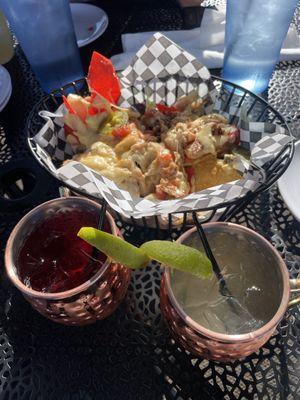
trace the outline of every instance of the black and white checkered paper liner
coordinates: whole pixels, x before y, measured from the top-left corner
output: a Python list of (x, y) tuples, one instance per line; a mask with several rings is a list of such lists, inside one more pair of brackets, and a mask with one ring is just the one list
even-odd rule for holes
[(137, 218), (202, 209), (218, 206), (244, 196), (250, 191), (255, 190), (264, 180), (264, 174), (260, 169), (267, 162), (275, 158), (283, 149), (291, 139), (283, 128), (278, 125), (243, 120), (240, 115), (240, 109), (231, 106), (225, 113), (222, 109), (222, 105), (217, 99), (218, 92), (214, 86), (208, 69), (204, 66), (193, 56), (161, 34), (157, 32), (137, 53), (130, 64), (120, 75), (121, 91), (120, 106), (127, 107), (140, 103), (144, 103), (145, 99), (158, 103), (163, 102), (172, 106), (178, 97), (187, 94), (196, 89), (200, 97), (206, 99), (205, 113), (218, 112), (224, 115), (239, 126), (241, 135), (241, 146), (251, 151), (251, 163), (247, 165), (240, 160), (235, 163), (236, 167), (243, 175), (242, 179), (190, 194), (186, 197), (174, 200), (158, 201), (132, 197), (129, 192), (120, 188), (112, 181), (78, 162), (71, 161), (59, 168), (55, 166), (69, 158), (74, 154), (71, 146), (65, 140), (63, 124), (63, 116), (65, 109), (62, 104), (54, 114), (44, 110), (40, 114), (47, 122), (35, 137), (36, 151), (43, 162), (60, 180), (70, 187), (95, 197), (104, 198), (113, 209), (126, 217), (132, 217)]
[(154, 201), (143, 198), (133, 198), (128, 191), (120, 189), (115, 183), (84, 165), (76, 161), (72, 161), (57, 171), (59, 178), (67, 185), (76, 189), (80, 189), (86, 193), (100, 198), (104, 198), (113, 209), (126, 217), (131, 217), (138, 218), (156, 215), (164, 215), (170, 213), (188, 211), (208, 208), (243, 196), (250, 190), (252, 190), (259, 185), (260, 174), (256, 170), (246, 174), (245, 178), (234, 182), (217, 186), (198, 192), (193, 193), (183, 198), (174, 200), (158, 201)]

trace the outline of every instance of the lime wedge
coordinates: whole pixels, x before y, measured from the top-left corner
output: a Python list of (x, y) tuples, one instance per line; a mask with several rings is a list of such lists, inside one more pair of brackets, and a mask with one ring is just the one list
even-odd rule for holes
[(156, 240), (147, 242), (138, 248), (123, 240), (111, 234), (96, 229), (91, 227), (83, 227), (77, 234), (79, 237), (98, 249), (115, 261), (133, 269), (146, 267), (149, 262), (152, 259), (176, 269), (189, 273), (201, 278), (206, 278), (210, 276), (212, 272), (212, 266), (210, 260), (201, 252), (196, 249), (174, 242)]
[(139, 249), (143, 251), (151, 258), (156, 260), (161, 263), (196, 276), (200, 278), (207, 278), (211, 276), (212, 272), (212, 265), (210, 260), (201, 252), (197, 249), (174, 242), (155, 240), (144, 243)]
[(149, 263), (150, 259), (143, 251), (127, 242), (113, 235), (103, 231), (101, 231), (91, 227), (84, 227), (80, 229), (77, 235), (82, 239), (98, 249), (111, 258), (115, 261), (128, 267), (134, 269), (145, 267)]

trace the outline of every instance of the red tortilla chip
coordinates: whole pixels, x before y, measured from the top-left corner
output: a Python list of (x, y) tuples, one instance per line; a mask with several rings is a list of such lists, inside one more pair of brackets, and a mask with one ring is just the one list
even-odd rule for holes
[(116, 104), (117, 104), (121, 93), (119, 80), (116, 74), (115, 70), (111, 61), (102, 55), (94, 51), (93, 53), (88, 73), (88, 78), (87, 78), (90, 89), (91, 89), (98, 93), (110, 102)]

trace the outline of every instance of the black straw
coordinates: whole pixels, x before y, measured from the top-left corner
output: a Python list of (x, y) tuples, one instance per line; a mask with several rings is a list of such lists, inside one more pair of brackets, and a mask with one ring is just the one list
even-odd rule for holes
[[(107, 204), (105, 200), (103, 200), (98, 223), (97, 229), (100, 230), (102, 230), (104, 224), (106, 213)], [(96, 258), (100, 252), (96, 247), (93, 247), (92, 256), (92, 258)]]
[(196, 212), (193, 212), (193, 219), (198, 233), (201, 240), (206, 254), (210, 261), (211, 261), (213, 270), (219, 282), (220, 288), (222, 295), (231, 297), (232, 295), (229, 290), (227, 286), (223, 276), (220, 268), (214, 256), (206, 236), (202, 226), (198, 219)]
[(101, 230), (102, 230), (105, 219), (107, 206), (107, 203), (104, 199), (103, 201), (101, 211), (98, 224), (98, 229)]
[[(106, 213), (107, 204), (105, 200), (104, 200), (102, 204), (102, 207), (100, 213), (97, 229), (102, 230), (104, 224)], [(90, 257), (91, 257), (87, 268), (89, 268), (94, 263), (98, 256), (100, 252), (96, 247), (93, 247), (92, 253)]]

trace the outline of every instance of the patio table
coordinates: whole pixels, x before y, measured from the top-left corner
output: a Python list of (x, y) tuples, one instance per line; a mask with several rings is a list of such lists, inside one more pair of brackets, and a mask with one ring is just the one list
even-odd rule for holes
[[(296, 307), (287, 312), (276, 333), (261, 350), (242, 361), (224, 364), (197, 358), (185, 352), (173, 342), (161, 318), (159, 303), (160, 270), (156, 264), (144, 271), (135, 271), (126, 300), (111, 317), (86, 327), (65, 327), (49, 321), (34, 311), (21, 295), (10, 283), (4, 273), (3, 256), (6, 241), (12, 228), (25, 213), (42, 202), (59, 196), (57, 181), (41, 169), (32, 158), (26, 143), (25, 123), (32, 107), (41, 99), (42, 93), (18, 44), (15, 56), (6, 66), (12, 76), (13, 92), (10, 102), (0, 115), (0, 171), (12, 160), (23, 166), (34, 164), (40, 183), (37, 195), (22, 209), (8, 210), (0, 207), (0, 398), (5, 400), (20, 399), (83, 399), (119, 400), (198, 399), (270, 399), (295, 400), (300, 399), (300, 309)], [(110, 22), (108, 30), (95, 42), (80, 50), (83, 62), (86, 69), (93, 48), (109, 56), (121, 51), (120, 33), (152, 30), (183, 29), (183, 16), (176, 2), (169, 0), (144, 1), (139, 2), (103, 0), (97, 3), (108, 12)], [(273, 243), (285, 259), (291, 277), (300, 276), (300, 255), (299, 224), (290, 213), (283, 202), (276, 185), (262, 194), (231, 220), (256, 230)], [(300, 61), (278, 63), (268, 90), (268, 100), (289, 122), (294, 136), (300, 138)], [(157, 237), (159, 233), (152, 229), (142, 230), (125, 225), (122, 229), (127, 240), (139, 244), (144, 240)], [(221, 2), (205, 1), (206, 6)]]

